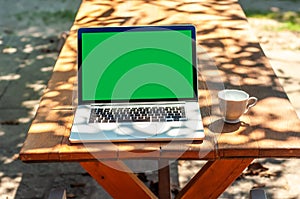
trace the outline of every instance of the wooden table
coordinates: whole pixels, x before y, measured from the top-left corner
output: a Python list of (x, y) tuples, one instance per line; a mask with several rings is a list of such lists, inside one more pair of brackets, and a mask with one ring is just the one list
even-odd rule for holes
[[(252, 34), (244, 14), (236, 0), (217, 0), (181, 1), (177, 0), (161, 1), (134, 0), (128, 1), (99, 1), (87, 0), (82, 2), (67, 40), (61, 52), (46, 90), (41, 100), (37, 114), (29, 130), (28, 135), (20, 154), (21, 160), (25, 162), (55, 162), (74, 161), (79, 162), (86, 171), (115, 198), (157, 198), (126, 166), (122, 160), (127, 159), (157, 159), (161, 165), (169, 160), (177, 159), (190, 160), (209, 160), (206, 164), (180, 192), (176, 198), (217, 198), (242, 172), (255, 158), (268, 157), (300, 157), (300, 122), (276, 76), (255, 38)], [(197, 42), (201, 47), (199, 51), (199, 101), (205, 127), (206, 138), (203, 143), (189, 143), (175, 142), (100, 144), (95, 144), (87, 146), (79, 144), (73, 145), (68, 142), (68, 138), (73, 119), (76, 100), (73, 95), (73, 90), (76, 90), (76, 32), (79, 27), (102, 26), (117, 26), (167, 24), (177, 24), (179, 23), (193, 23), (197, 28)], [(249, 113), (242, 117), (242, 122), (234, 125), (224, 124), (220, 117), (216, 93), (224, 87), (242, 89), (259, 99), (257, 105), (251, 109)], [(168, 174), (168, 167), (160, 170), (160, 198), (170, 198)], [(119, 168), (127, 173), (111, 168)]]

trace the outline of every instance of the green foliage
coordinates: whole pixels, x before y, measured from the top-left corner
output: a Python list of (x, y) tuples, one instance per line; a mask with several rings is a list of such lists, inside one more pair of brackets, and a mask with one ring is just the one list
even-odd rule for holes
[(277, 21), (280, 22), (280, 27), (279, 25), (278, 30), (285, 30), (296, 31), (300, 31), (300, 12), (291, 11), (281, 12), (282, 11), (275, 12), (269, 11), (249, 10), (245, 10), (246, 17), (255, 18), (272, 19)]
[(40, 11), (24, 12), (16, 14), (15, 16), (17, 20), (22, 20), (25, 18), (32, 20), (36, 20), (38, 19), (42, 20), (45, 24), (49, 24), (56, 23), (58, 20), (63, 21), (70, 21), (74, 20), (75, 16), (75, 12), (70, 10), (61, 10), (59, 11), (53, 11), (55, 12), (47, 11)]

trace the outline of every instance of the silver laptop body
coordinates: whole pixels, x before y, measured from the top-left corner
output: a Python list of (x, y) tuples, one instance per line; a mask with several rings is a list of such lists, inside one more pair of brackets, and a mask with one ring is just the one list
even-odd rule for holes
[(174, 26), (150, 26), (116, 27), (82, 28), (78, 30), (78, 104), (69, 139), (70, 143), (109, 142), (142, 141), (203, 140), (205, 136), (198, 101), (196, 43), (195, 45), (196, 31), (194, 25), (178, 25)]

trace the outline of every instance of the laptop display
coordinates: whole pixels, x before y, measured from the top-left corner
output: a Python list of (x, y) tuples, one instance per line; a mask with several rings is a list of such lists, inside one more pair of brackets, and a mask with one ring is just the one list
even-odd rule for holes
[(197, 78), (195, 66), (197, 60), (194, 60), (195, 46), (194, 42), (195, 32), (193, 28), (184, 28), (174, 26), (173, 28), (155, 27), (146, 27), (101, 28), (101, 31), (89, 28), (90, 29), (79, 29), (79, 49), (81, 49), (79, 60), (79, 97), (81, 103), (100, 102), (129, 101), (173, 101), (191, 99), (197, 98), (196, 93)]

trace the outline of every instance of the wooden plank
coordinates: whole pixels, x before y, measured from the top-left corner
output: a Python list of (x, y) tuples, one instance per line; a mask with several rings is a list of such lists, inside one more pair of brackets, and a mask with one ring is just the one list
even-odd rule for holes
[(42, 112), (38, 110), (37, 115), (30, 128), (26, 139), (22, 148), (20, 152), (20, 156), (21, 160), (26, 161), (59, 161), (59, 151), (64, 137), (68, 135), (70, 131), (72, 119), (74, 114), (72, 110), (66, 110), (68, 111), (60, 110), (54, 110), (47, 112)]
[(142, 181), (140, 181), (136, 175), (132, 173), (132, 172), (123, 162), (119, 161), (104, 161), (100, 162), (81, 162), (80, 164), (107, 192), (114, 198), (157, 198), (146, 186)]
[(159, 159), (158, 162), (158, 169), (159, 167), (158, 173), (158, 177), (159, 181), (158, 182), (159, 194), (159, 198), (162, 199), (171, 199), (171, 194), (170, 177), (170, 173), (169, 160), (167, 159)]
[(157, 142), (127, 142), (123, 143), (116, 143), (116, 144), (118, 147), (118, 158), (123, 159), (139, 159), (143, 158), (147, 159), (155, 158), (155, 159), (159, 157), (160, 153), (160, 149), (161, 143)]
[(76, 144), (70, 144), (63, 142), (63, 144), (60, 148), (59, 154), (60, 160), (61, 161), (94, 161), (106, 159), (114, 160), (118, 159), (118, 148), (115, 144), (111, 143), (98, 143)]
[(115, 144), (111, 143), (103, 144), (78, 144), (70, 145), (68, 140), (73, 119), (74, 115), (74, 110), (51, 110), (44, 112), (44, 108), (39, 108), (36, 117), (33, 122), (28, 132), (26, 139), (20, 152), (20, 159), (27, 162), (32, 161), (78, 161), (104, 159), (118, 159), (118, 148)]
[(119, 150), (118, 153), (118, 158), (122, 159), (135, 158), (146, 158), (150, 159), (153, 158), (158, 159), (156, 158), (173, 159), (197, 159), (201, 158), (206, 159), (213, 159), (216, 157), (214, 147), (215, 145), (205, 139), (205, 144), (198, 142), (193, 142), (189, 141), (187, 142), (183, 141), (183, 142), (178, 141), (166, 142), (145, 142), (137, 143), (139, 142), (119, 143), (117, 145)]
[(179, 193), (176, 198), (199, 199), (213, 199), (218, 198), (233, 181), (240, 176), (243, 171), (254, 159), (221, 159), (213, 161), (208, 161), (202, 168), (191, 180)]
[(208, 136), (207, 136), (204, 141), (201, 142), (197, 141), (194, 142), (190, 141), (184, 141), (180, 142), (178, 141), (174, 141), (166, 143), (162, 143), (161, 145), (160, 152), (160, 156), (161, 158), (174, 159), (215, 159), (216, 157), (216, 151), (215, 147), (216, 145), (215, 141)]
[(47, 88), (44, 93), (41, 99), (40, 106), (41, 108), (54, 109), (67, 109), (74, 108), (77, 104), (76, 99), (77, 101), (77, 86), (76, 88), (77, 82), (77, 31), (71, 31), (61, 51), (53, 70), (53, 73), (48, 83)]

